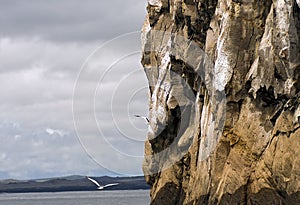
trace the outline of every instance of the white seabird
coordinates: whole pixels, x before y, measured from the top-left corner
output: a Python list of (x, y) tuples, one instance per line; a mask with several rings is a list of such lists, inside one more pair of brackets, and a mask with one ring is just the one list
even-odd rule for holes
[(120, 183), (114, 183), (108, 184), (103, 186), (99, 184), (96, 180), (89, 177), (86, 177), (97, 186), (99, 187), (96, 189), (101, 190), (102, 190), (107, 187), (112, 186), (118, 185)]
[(142, 118), (148, 123), (149, 123), (149, 119), (147, 117), (138, 115), (134, 115), (135, 117)]

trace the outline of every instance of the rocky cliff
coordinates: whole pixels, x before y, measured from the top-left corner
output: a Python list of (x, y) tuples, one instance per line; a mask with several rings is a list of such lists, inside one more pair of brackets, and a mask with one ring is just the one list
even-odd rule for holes
[(142, 61), (149, 83), (149, 130), (145, 147), (144, 172), (148, 183), (152, 186), (151, 193), (152, 204), (174, 205), (181, 204), (300, 204), (300, 58), (300, 0), (149, 0), (147, 9), (148, 13), (143, 27), (142, 36), (143, 55)]

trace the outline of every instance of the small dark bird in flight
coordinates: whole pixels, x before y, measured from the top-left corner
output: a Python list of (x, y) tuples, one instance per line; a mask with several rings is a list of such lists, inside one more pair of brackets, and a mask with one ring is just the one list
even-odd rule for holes
[(149, 119), (147, 117), (138, 115), (134, 115), (135, 117), (142, 118), (148, 123), (149, 123)]

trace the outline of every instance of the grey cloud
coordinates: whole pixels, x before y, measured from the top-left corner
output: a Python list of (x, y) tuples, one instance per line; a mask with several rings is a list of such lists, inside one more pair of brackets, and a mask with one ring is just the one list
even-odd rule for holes
[[(76, 109), (81, 125), (81, 137), (91, 136), (91, 140), (101, 136), (95, 121), (95, 114), (107, 139), (119, 150), (129, 154), (140, 156), (143, 152), (143, 143), (128, 139), (121, 134), (142, 139), (145, 135), (145, 123), (133, 117), (134, 114), (146, 114), (147, 107), (146, 90), (138, 94), (135, 93), (139, 88), (146, 85), (146, 80), (140, 64), (140, 57), (138, 52), (140, 48), (138, 33), (109, 42), (109, 46), (99, 48), (98, 55), (87, 58), (93, 51), (107, 40), (125, 32), (139, 30), (145, 15), (144, 10), (146, 2), (133, 0), (93, 1), (66, 0), (56, 1), (12, 1), (1, 1), (0, 16), (0, 93), (1, 97), (0, 112), (0, 178), (32, 178), (74, 174), (92, 175), (113, 174), (107, 170), (98, 166), (88, 158), (78, 141), (72, 119), (72, 95), (77, 76), (84, 61), (89, 58), (88, 64), (93, 68), (84, 77), (80, 78), (81, 85), (76, 89), (77, 95), (75, 101)], [(142, 158), (133, 161), (129, 159), (118, 163), (119, 168), (127, 173), (141, 174)], [(94, 150), (97, 155), (102, 153), (98, 151), (108, 145), (89, 142), (95, 146)], [(115, 167), (115, 159), (105, 156), (104, 163)], [(93, 97), (96, 97), (96, 113), (93, 113)], [(104, 72), (108, 72), (103, 81), (99, 81), (101, 76)], [(117, 122), (119, 128), (113, 123), (113, 116)], [(138, 75), (130, 72), (138, 70)], [(99, 82), (99, 92), (95, 92)], [(113, 113), (110, 109), (113, 104)]]
[(98, 45), (94, 43), (61, 43), (57, 44), (50, 42), (40, 40), (36, 39), (15, 39), (11, 37), (9, 38), (0, 38), (0, 74), (6, 72), (4, 73), (18, 72), (23, 70), (27, 71), (33, 68), (41, 69), (46, 72), (49, 70), (48, 74), (55, 74), (54, 78), (60, 77), (62, 76), (58, 74), (64, 74), (68, 77), (76, 77), (77, 74), (84, 61), (88, 56), (97, 46), (101, 45), (101, 43)]
[(1, 2), (0, 15), (1, 36), (11, 36), (15, 37), (24, 36), (30, 37), (35, 36), (55, 41), (93, 41), (101, 39), (109, 39), (117, 35), (138, 30), (140, 30), (143, 22), (141, 16), (145, 16), (146, 8), (146, 1), (128, 0), (112, 0), (108, 1), (90, 0), (86, 1), (76, 0), (66, 0), (44, 1), (37, 0), (29, 1), (8, 0)]

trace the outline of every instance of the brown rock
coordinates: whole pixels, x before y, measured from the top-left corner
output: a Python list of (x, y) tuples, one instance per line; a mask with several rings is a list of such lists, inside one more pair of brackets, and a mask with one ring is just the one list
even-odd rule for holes
[(144, 24), (142, 37), (143, 53), (142, 61), (149, 83), (150, 92), (149, 107), (149, 131), (145, 149), (144, 171), (147, 182), (152, 185), (151, 194), (152, 204), (206, 204), (300, 204), (300, 75), (300, 8), (298, 0), (268, 0), (264, 1), (242, 0), (149, 0), (147, 17)]

